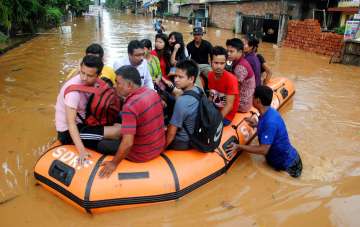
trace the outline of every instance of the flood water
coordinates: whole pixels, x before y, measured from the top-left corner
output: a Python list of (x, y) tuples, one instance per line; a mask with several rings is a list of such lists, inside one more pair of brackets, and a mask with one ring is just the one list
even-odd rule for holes
[[(293, 49), (281, 48), (265, 43), (261, 44), (260, 51), (265, 57), (276, 76), (287, 77), (295, 82), (296, 93), (292, 101), (280, 111), (286, 122), (291, 140), (302, 156), (304, 167), (303, 173), (300, 179), (293, 179), (284, 173), (274, 171), (267, 166), (263, 157), (243, 153), (227, 174), (220, 177), (180, 199), (179, 201), (91, 216), (80, 212), (35, 184), (33, 173), (33, 167), (38, 157), (55, 140), (54, 107), (57, 93), (68, 72), (78, 65), (86, 47), (93, 42), (101, 43), (105, 50), (105, 62), (111, 64), (115, 59), (126, 55), (128, 42), (133, 39), (149, 38), (153, 40), (155, 35), (150, 18), (121, 14), (117, 12), (104, 12), (100, 30), (96, 25), (96, 19), (91, 17), (76, 19), (69, 24), (72, 28), (72, 34), (58, 34), (57, 29), (47, 32), (55, 34), (41, 35), (0, 57), (0, 133), (1, 137), (0, 174), (0, 226), (9, 226), (175, 226), (195, 225), (202, 226), (360, 226), (360, 68), (329, 63), (329, 58)], [(234, 37), (230, 31), (210, 29), (204, 37), (215, 45), (224, 45), (227, 38)], [(192, 38), (189, 33), (192, 29), (190, 25), (166, 21), (164, 24), (168, 31), (182, 31), (187, 42)]]

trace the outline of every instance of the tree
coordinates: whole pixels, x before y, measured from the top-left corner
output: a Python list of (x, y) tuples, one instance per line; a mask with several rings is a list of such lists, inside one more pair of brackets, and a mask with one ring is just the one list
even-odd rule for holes
[(63, 15), (66, 15), (69, 10), (75, 13), (75, 15), (80, 15), (87, 10), (91, 0), (0, 0), (0, 31), (8, 35), (13, 36), (20, 31), (35, 33), (38, 27), (44, 27), (55, 26), (60, 24)]

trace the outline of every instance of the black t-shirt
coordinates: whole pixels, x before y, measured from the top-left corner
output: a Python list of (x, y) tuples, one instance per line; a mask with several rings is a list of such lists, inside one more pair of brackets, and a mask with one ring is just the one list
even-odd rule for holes
[(205, 40), (202, 40), (200, 45), (199, 48), (195, 46), (195, 42), (194, 40), (187, 44), (187, 49), (191, 58), (192, 59), (199, 64), (209, 64), (209, 56), (211, 53), (212, 47), (211, 43)]

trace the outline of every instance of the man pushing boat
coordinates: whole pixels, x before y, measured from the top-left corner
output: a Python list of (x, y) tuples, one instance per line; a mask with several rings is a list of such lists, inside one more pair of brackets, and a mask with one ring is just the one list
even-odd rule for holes
[(244, 151), (250, 153), (264, 155), (268, 164), (277, 170), (283, 170), (289, 173), (289, 175), (296, 178), (300, 176), (302, 172), (302, 163), (301, 158), (296, 149), (291, 145), (285, 124), (281, 116), (275, 109), (270, 106), (273, 98), (273, 90), (266, 86), (258, 86), (255, 90), (253, 98), (253, 105), (260, 113), (260, 118), (258, 123), (252, 118), (245, 118), (247, 122), (255, 128), (257, 125), (257, 130), (259, 145), (254, 145), (232, 144), (228, 149)]

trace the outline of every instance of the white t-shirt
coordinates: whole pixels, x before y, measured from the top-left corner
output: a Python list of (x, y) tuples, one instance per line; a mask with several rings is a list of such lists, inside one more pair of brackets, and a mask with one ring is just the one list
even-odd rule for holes
[[(142, 86), (145, 86), (149, 88), (154, 90), (154, 87), (151, 75), (148, 68), (146, 59), (143, 59), (142, 63), (136, 67), (140, 75), (141, 79)], [(127, 65), (131, 65), (130, 60), (129, 62), (129, 57), (123, 57), (125, 58), (121, 58), (121, 59), (114, 62), (113, 66), (114, 72), (122, 66)]]

